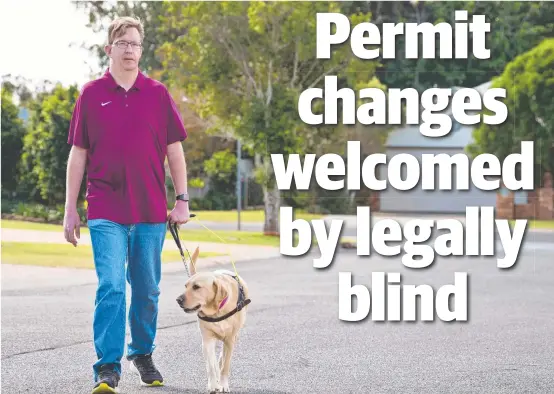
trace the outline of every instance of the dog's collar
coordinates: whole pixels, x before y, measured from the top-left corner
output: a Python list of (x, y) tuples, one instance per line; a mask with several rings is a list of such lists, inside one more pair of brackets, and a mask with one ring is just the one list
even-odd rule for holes
[[(204, 316), (199, 313), (197, 314), (198, 318), (207, 322), (219, 322), (224, 320), (232, 316), (243, 309), (247, 305), (252, 301), (249, 299), (245, 299), (244, 290), (242, 285), (239, 280), (237, 276), (233, 275), (231, 276), (236, 279), (238, 283), (239, 295), (238, 294), (237, 306), (231, 311), (224, 315), (220, 317), (212, 317)], [(228, 297), (226, 297), (220, 302), (219, 309), (227, 302)]]
[(221, 309), (226, 303), (228, 299), (228, 296), (224, 298), (220, 303), (218, 307), (218, 309)]

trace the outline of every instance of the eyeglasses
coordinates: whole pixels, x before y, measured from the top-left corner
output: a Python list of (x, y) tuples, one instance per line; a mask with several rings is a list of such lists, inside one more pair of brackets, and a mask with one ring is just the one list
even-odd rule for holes
[(134, 50), (140, 50), (142, 47), (143, 46), (139, 43), (133, 42), (129, 42), (121, 40), (122, 41), (118, 41), (113, 44), (114, 45), (121, 49), (127, 49), (130, 44), (132, 48)]

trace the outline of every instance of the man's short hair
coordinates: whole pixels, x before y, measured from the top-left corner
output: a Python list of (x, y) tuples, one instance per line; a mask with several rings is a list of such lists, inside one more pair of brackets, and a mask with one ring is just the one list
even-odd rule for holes
[(144, 40), (144, 28), (142, 23), (139, 19), (131, 17), (119, 17), (112, 22), (109, 27), (108, 32), (108, 44), (112, 45), (115, 39), (125, 34), (127, 28), (136, 28), (140, 34), (141, 40)]

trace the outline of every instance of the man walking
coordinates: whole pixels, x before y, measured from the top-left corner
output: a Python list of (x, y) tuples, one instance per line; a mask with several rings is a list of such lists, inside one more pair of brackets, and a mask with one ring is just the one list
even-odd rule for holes
[[(141, 22), (128, 16), (114, 20), (108, 30), (108, 41), (105, 51), (110, 60), (109, 68), (101, 78), (85, 84), (76, 103), (69, 130), (68, 143), (72, 145), (67, 167), (66, 201), (64, 223), (65, 239), (76, 247), (80, 232), (77, 200), (85, 169), (87, 173), (88, 226), (90, 230), (96, 274), (98, 278), (93, 325), (94, 341), (97, 359), (93, 366), (95, 382), (93, 393), (114, 393), (122, 373), (121, 360), (124, 354), (126, 319), (129, 321), (131, 340), (127, 347), (127, 358), (130, 362), (130, 369), (139, 374), (142, 385), (156, 386), (163, 385), (163, 379), (152, 360), (157, 325), (159, 286), (161, 274), (161, 255), (167, 228), (166, 222), (183, 224), (189, 220), (186, 163), (181, 143), (187, 136), (178, 108), (164, 85), (144, 75), (139, 68), (144, 32)], [(165, 183), (165, 160), (166, 156), (177, 197), (175, 206), (168, 217)], [(126, 317), (126, 280), (132, 289), (129, 315)]]

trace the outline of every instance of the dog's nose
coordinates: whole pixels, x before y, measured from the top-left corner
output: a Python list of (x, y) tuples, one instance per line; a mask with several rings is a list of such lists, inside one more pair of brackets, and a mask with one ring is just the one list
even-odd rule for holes
[(179, 305), (182, 305), (184, 301), (184, 295), (180, 295), (176, 300)]

